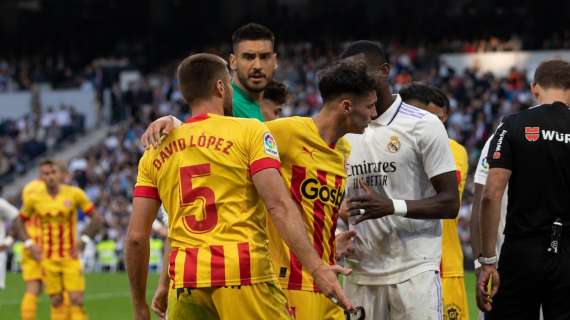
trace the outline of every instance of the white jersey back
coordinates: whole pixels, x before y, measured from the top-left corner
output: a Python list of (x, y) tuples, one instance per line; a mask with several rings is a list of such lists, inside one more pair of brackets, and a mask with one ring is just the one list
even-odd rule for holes
[[(474, 177), (474, 183), (480, 184), (485, 186), (489, 171), (489, 167), (488, 163), (486, 159), (488, 154), (489, 147), (494, 135), (491, 135), (485, 144), (482, 150), (476, 170)], [(507, 209), (508, 199), (508, 185), (504, 192), (501, 204), (500, 219), (498, 229), (496, 248), (496, 252), (498, 257), (500, 254), (501, 248), (504, 241), (504, 235), (503, 233), (505, 225)]]
[[(351, 154), (347, 163), (348, 181), (348, 196), (358, 194), (356, 179), (363, 178), (368, 185), (376, 189), (383, 188), (391, 199), (416, 200), (436, 195), (430, 179), (443, 173), (454, 172), (456, 168), (450, 148), (446, 131), (440, 120), (432, 114), (404, 103), (398, 94), (395, 101), (386, 112), (372, 122), (362, 135), (351, 134), (346, 136), (351, 145)], [(379, 285), (400, 283), (420, 273), (431, 270), (439, 270), (441, 255), (441, 220), (422, 220), (391, 216), (387, 216), (380, 219), (368, 220), (353, 227), (358, 232), (354, 242), (355, 254), (346, 258), (354, 270), (350, 280), (359, 284)]]

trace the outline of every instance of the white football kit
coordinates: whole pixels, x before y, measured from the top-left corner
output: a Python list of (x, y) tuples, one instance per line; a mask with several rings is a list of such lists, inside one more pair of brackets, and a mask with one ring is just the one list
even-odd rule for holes
[[(378, 219), (368, 220), (355, 226), (354, 253), (346, 258), (353, 271), (345, 285), (345, 291), (353, 303), (364, 306), (367, 318), (376, 319), (442, 319), (441, 285), (438, 272), (441, 258), (441, 221), (437, 219), (412, 219), (394, 216), (389, 216)], [(379, 117), (372, 121), (362, 135), (350, 134), (346, 136), (351, 145), (351, 154), (347, 162), (348, 184), (348, 197), (358, 194), (357, 178), (361, 178), (374, 189), (383, 188), (390, 199), (417, 200), (430, 197), (437, 194), (429, 179), (444, 173), (455, 172), (456, 168), (444, 126), (438, 118), (430, 113), (402, 102), (401, 96), (396, 95), (396, 101)]]
[[(482, 150), (476, 170), (474, 176), (474, 183), (480, 184), (485, 186), (488, 175), (489, 170), (489, 166), (486, 158), (487, 158), (489, 147), (494, 135), (491, 135), (485, 144)], [(497, 257), (499, 257), (502, 245), (504, 241), (504, 235), (503, 233), (505, 225), (507, 209), (508, 197), (508, 185), (504, 193), (501, 204), (500, 219), (498, 230), (496, 248)]]
[[(19, 212), (17, 208), (16, 208), (4, 199), (0, 198), (0, 243), (4, 243), (6, 234), (5, 227), (5, 223), (12, 220), (17, 217)], [(0, 254), (0, 289), (4, 289), (5, 283), (7, 256), (6, 252), (2, 251)]]

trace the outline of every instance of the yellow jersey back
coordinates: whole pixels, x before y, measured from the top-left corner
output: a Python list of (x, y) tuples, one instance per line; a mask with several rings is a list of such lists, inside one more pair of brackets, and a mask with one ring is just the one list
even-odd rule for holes
[(241, 119), (211, 114), (202, 114), (189, 119), (187, 123), (171, 132), (156, 150), (147, 150), (140, 161), (134, 196), (154, 198), (161, 201), (169, 216), (169, 238), (172, 248), (170, 258), (169, 274), (175, 288), (213, 287), (231, 285), (246, 285), (275, 279), (267, 247), (268, 241), (266, 230), (266, 213), (264, 205), (253, 184), (252, 176), (259, 171), (269, 168), (280, 169), (277, 146), (267, 127), (256, 119)]

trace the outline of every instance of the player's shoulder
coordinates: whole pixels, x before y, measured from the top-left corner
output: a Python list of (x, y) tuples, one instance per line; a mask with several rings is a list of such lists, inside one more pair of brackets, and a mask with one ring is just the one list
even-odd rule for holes
[(80, 188), (79, 187), (67, 184), (62, 184), (60, 185), (61, 191), (63, 193), (75, 196), (76, 195), (81, 195), (86, 193)]
[(336, 146), (337, 150), (343, 154), (345, 155), (349, 155), (351, 150), (349, 139), (345, 137), (347, 136), (343, 137), (342, 137), (337, 141)]
[(265, 122), (270, 130), (277, 129), (289, 128), (293, 126), (306, 126), (311, 119), (312, 118), (297, 116), (290, 116), (292, 117), (288, 117), (280, 118), (266, 122)]
[(403, 120), (415, 122), (422, 121), (429, 121), (433, 117), (437, 119), (434, 115), (429, 112), (415, 106), (402, 102), (397, 112), (398, 112), (399, 120)]
[(460, 153), (464, 153), (466, 154), (467, 152), (466, 148), (461, 144), (455, 140), (450, 138), (449, 140), (450, 146), (452, 150)]
[(23, 194), (29, 194), (27, 193), (38, 191), (44, 188), (45, 188), (45, 184), (42, 180), (38, 179), (34, 179), (26, 184), (23, 188), (22, 191)]

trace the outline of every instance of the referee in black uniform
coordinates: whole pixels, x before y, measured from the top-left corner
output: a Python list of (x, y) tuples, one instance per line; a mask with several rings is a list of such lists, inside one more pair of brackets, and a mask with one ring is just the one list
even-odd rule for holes
[[(507, 117), (497, 129), (489, 150), (488, 159), (490, 169), (482, 201), (481, 218), (482, 254), (479, 260), (482, 266), (477, 285), (477, 301), (479, 308), (486, 312), (486, 319), (514, 320), (539, 319), (539, 305), (543, 306), (544, 320), (570, 320), (570, 107), (570, 64), (562, 60), (550, 60), (543, 63), (537, 68), (531, 90), (541, 105)], [(498, 267), (495, 248), (501, 201), (508, 182), (509, 193), (504, 242)]]

